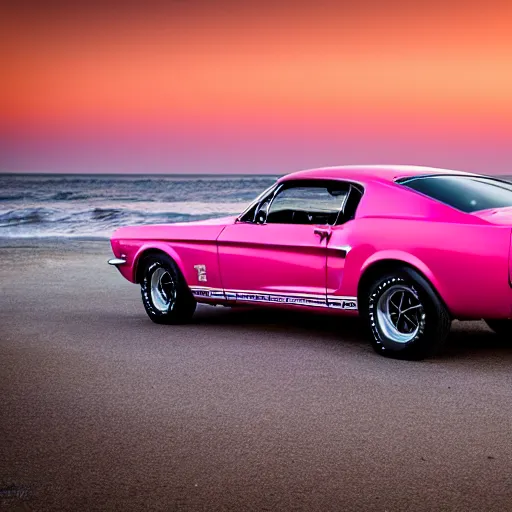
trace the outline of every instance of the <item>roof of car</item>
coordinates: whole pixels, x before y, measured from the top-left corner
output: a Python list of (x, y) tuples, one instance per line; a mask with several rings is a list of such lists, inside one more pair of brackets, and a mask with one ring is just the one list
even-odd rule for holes
[(348, 166), (340, 166), (319, 168), (300, 171), (292, 173), (282, 177), (279, 181), (285, 181), (289, 179), (313, 179), (317, 178), (328, 179), (344, 179), (358, 182), (362, 182), (370, 180), (387, 181), (393, 181), (400, 178), (440, 174), (461, 175), (473, 176), (477, 174), (461, 171), (422, 166), (402, 165), (350, 165)]

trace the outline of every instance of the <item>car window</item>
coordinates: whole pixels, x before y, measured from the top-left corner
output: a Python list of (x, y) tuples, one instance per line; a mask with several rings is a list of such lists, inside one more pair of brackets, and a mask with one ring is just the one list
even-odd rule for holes
[(275, 190), (278, 186), (278, 183), (275, 183), (259, 195), (248, 208), (246, 211), (241, 214), (239, 221), (252, 223), (256, 221), (255, 216), (256, 212), (261, 208), (262, 204), (266, 203), (269, 204), (272, 197), (273, 197)]
[(397, 180), (403, 185), (467, 213), (482, 210), (512, 206), (512, 184), (502, 181), (484, 177), (460, 176), (427, 176)]
[(334, 188), (327, 185), (320, 185), (318, 186), (302, 186), (286, 187), (279, 191), (271, 203), (266, 218), (266, 223), (303, 224), (327, 224), (331, 225), (335, 223), (341, 208), (347, 196), (348, 188), (342, 185)]

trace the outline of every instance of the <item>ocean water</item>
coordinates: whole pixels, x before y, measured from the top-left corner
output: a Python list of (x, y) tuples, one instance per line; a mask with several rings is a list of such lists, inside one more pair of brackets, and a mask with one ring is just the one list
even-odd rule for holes
[(0, 238), (74, 237), (109, 238), (114, 230), (125, 225), (157, 224), (197, 220), (239, 214), (265, 189), (275, 182), (278, 176), (237, 176), (129, 175), (18, 175), (0, 174)]

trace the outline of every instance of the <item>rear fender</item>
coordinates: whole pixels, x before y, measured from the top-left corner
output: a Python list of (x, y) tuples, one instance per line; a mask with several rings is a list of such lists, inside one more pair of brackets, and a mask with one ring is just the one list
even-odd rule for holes
[(373, 265), (383, 261), (395, 261), (399, 264), (401, 262), (420, 272), (430, 283), (446, 304), (445, 296), (446, 296), (439, 281), (431, 270), (422, 260), (411, 254), (403, 251), (395, 250), (385, 250), (373, 254), (366, 260), (361, 268), (360, 276), (363, 276), (366, 271)]

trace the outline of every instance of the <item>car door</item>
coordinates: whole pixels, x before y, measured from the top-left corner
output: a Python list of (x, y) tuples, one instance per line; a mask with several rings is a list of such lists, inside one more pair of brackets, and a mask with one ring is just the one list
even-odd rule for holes
[(331, 231), (331, 226), (335, 223), (347, 193), (346, 185), (326, 180), (286, 181), (258, 203), (252, 211), (238, 222), (225, 228), (218, 239), (219, 265), (223, 287), (227, 298), (241, 302), (274, 302), (323, 307), (327, 306), (326, 297), (326, 274), (327, 244)]

